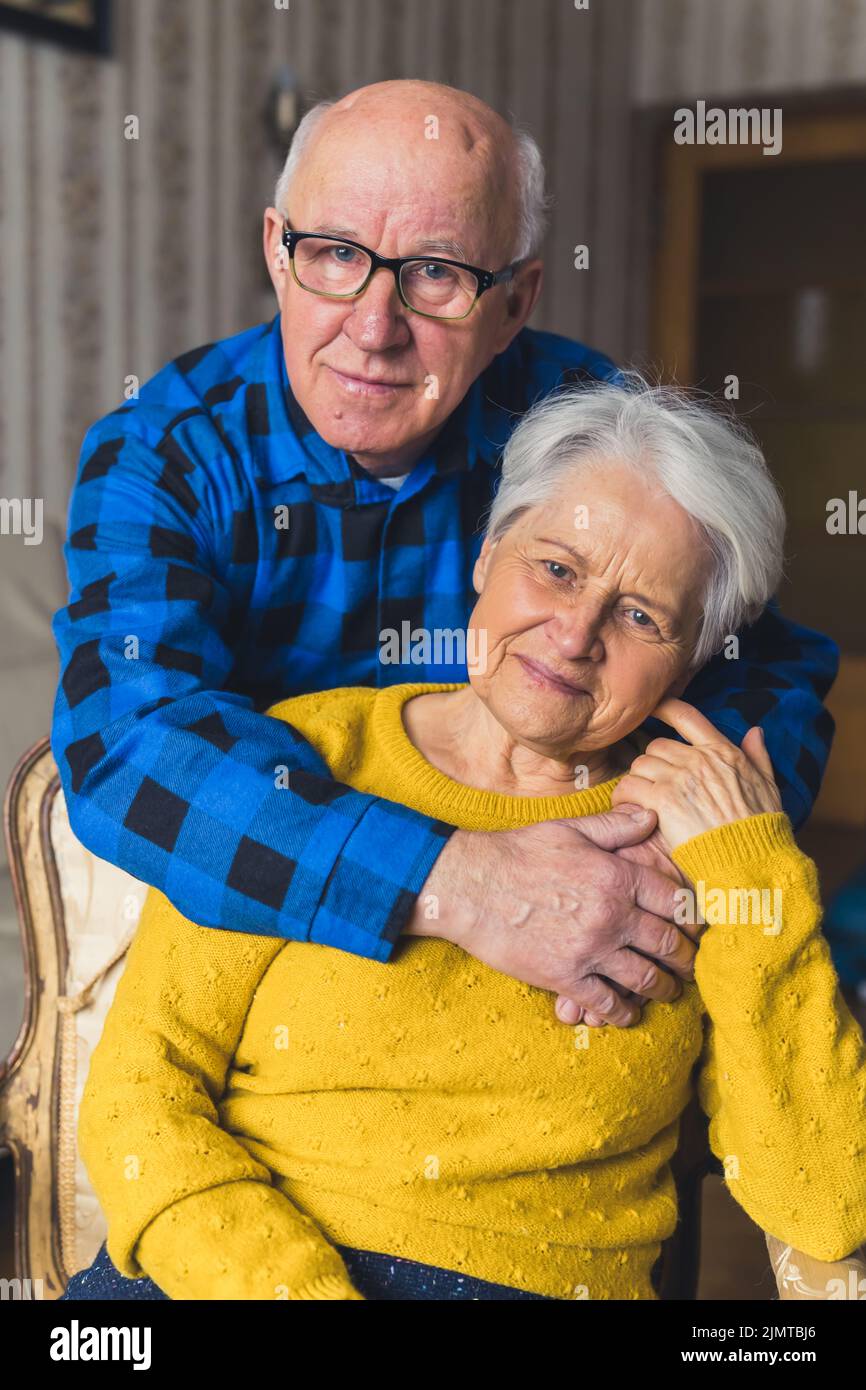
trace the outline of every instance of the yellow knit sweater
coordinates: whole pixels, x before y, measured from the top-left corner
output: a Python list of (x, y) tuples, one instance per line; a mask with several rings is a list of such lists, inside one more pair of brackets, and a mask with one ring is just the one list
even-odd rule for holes
[[(866, 1051), (862, 1034), (846, 1006), (823, 938), (815, 867), (797, 848), (786, 816), (768, 813), (693, 838), (673, 856), (690, 880), (705, 885), (707, 926), (697, 954), (696, 978), (674, 1002), (645, 1004), (640, 1022), (626, 1030), (565, 1027), (554, 1016), (552, 995), (508, 978), (440, 939), (403, 938), (386, 964), (326, 946), (202, 928), (182, 917), (159, 892), (151, 891), (90, 1070), (80, 1111), (80, 1149), (108, 1222), (108, 1254), (129, 1278), (147, 1274), (173, 1299), (358, 1299), (333, 1243), (388, 1253), (559, 1298), (654, 1299), (650, 1271), (678, 1216), (669, 1160), (676, 1147), (680, 1115), (696, 1085), (731, 1194), (759, 1226), (820, 1259), (841, 1258), (866, 1238)], [(614, 781), (561, 797), (513, 797), (463, 786), (433, 768), (411, 744), (402, 724), (401, 705), (415, 694), (459, 686), (410, 684), (382, 689), (350, 688), (292, 698), (270, 712), (291, 722), (319, 749), (337, 779), (467, 829), (493, 830), (607, 809)], [(744, 924), (739, 890), (782, 890), (782, 929), (759, 917)]]

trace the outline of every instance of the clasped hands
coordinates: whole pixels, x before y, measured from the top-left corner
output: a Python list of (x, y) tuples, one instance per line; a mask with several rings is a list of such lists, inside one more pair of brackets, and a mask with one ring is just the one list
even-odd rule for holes
[[(677, 847), (696, 835), (753, 815), (781, 810), (781, 800), (760, 728), (750, 728), (739, 749), (692, 706), (668, 697), (652, 712), (688, 741), (654, 738), (613, 790), (611, 812), (570, 820), (548, 821), (501, 832), (455, 831), (435, 863), (406, 926), (405, 936), (443, 937), (504, 974), (556, 994), (556, 1016), (565, 1024), (630, 1026), (648, 998), (668, 1003), (681, 993), (681, 979), (692, 980), (698, 927), (675, 924), (674, 915), (684, 880), (670, 856)], [(438, 917), (428, 921), (422, 905), (433, 895), (440, 908)]]

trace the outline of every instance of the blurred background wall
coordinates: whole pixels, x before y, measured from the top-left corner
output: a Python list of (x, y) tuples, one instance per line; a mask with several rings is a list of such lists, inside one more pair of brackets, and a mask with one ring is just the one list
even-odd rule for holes
[(639, 106), (671, 97), (696, 98), (728, 93), (738, 97), (745, 92), (822, 91), (862, 83), (866, 74), (866, 18), (861, 0), (725, 0), (721, 4), (713, 0), (638, 0), (635, 32), (636, 78), (632, 91)]

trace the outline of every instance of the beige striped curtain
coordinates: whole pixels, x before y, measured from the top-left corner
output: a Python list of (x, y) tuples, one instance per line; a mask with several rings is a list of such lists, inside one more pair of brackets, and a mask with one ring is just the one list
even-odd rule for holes
[(861, 96), (866, 79), (866, 3), (862, 0), (721, 0), (638, 0), (634, 15), (636, 46), (634, 97), (637, 105), (647, 105), (673, 98), (713, 98), (725, 94), (822, 91), (829, 89), (859, 88)]

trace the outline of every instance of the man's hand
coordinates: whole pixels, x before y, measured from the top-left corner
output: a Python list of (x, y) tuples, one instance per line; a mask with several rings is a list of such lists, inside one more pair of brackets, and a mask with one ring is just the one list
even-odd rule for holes
[(671, 850), (658, 827), (644, 840), (636, 844), (623, 846), (614, 851), (617, 857), (637, 865), (653, 868), (670, 879), (679, 887), (687, 886), (687, 880), (671, 857)]
[[(670, 856), (670, 849), (657, 826), (645, 840), (633, 845), (627, 845), (616, 850), (616, 856), (635, 864), (654, 869), (672, 880), (677, 887), (687, 887), (687, 880)], [(599, 1026), (606, 1021), (586, 1012), (583, 1021), (592, 1026)], [(647, 1001), (640, 994), (631, 994), (631, 999), (640, 1006)], [(565, 1004), (561, 996), (558, 1002), (558, 1009)]]
[(678, 977), (693, 979), (694, 941), (672, 922), (677, 884), (650, 864), (634, 863), (616, 853), (643, 842), (655, 827), (655, 817), (635, 807), (578, 819), (550, 821), (505, 832), (454, 832), (438, 859), (418, 897), (405, 934), (445, 938), (504, 974), (558, 994), (556, 1013), (563, 1023), (595, 1022), (626, 1026), (638, 1020), (644, 997), (669, 1002), (682, 992)]

